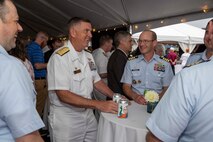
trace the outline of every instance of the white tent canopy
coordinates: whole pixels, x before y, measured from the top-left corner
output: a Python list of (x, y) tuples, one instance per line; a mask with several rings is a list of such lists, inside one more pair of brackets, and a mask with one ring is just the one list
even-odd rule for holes
[[(203, 44), (203, 39), (205, 31), (205, 30), (199, 28), (183, 23), (179, 24), (177, 24), (169, 26), (162, 27), (158, 28), (152, 29), (157, 35), (158, 41), (173, 41), (178, 42), (183, 51), (185, 52), (185, 49), (188, 48), (190, 49), (190, 52), (195, 48), (196, 44)], [(132, 35), (133, 38), (139, 39), (141, 32), (139, 32)]]
[[(147, 26), (152, 29), (163, 26), (179, 23), (184, 20), (185, 22), (195, 20), (212, 17), (213, 13), (213, 7), (212, 0), (180, 0), (176, 1), (166, 0), (161, 1), (155, 0), (14, 0), (19, 14), (19, 21), (22, 26), (24, 30), (20, 34), (24, 36), (35, 35), (39, 31), (47, 31), (49, 35), (67, 34), (67, 22), (70, 18), (75, 16), (87, 18), (87, 19), (91, 20), (93, 27), (96, 32), (101, 31), (112, 30), (117, 27), (124, 26), (129, 27), (131, 24), (132, 28), (132, 32), (135, 33), (143, 30)], [(208, 10), (207, 14), (202, 11), (206, 6)]]

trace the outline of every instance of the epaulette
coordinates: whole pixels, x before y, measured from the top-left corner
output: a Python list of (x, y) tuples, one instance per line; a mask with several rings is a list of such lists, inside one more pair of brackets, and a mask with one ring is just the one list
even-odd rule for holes
[(68, 52), (70, 51), (68, 47), (64, 47), (60, 49), (55, 53), (58, 54), (61, 56), (62, 56)]
[(88, 49), (85, 49), (83, 50), (89, 53), (92, 53), (92, 51)]
[(160, 56), (160, 60), (161, 59), (167, 62), (169, 62), (171, 61), (163, 56)]
[(137, 59), (139, 57), (136, 55), (137, 56), (129, 55), (128, 59), (129, 61), (135, 59)]
[(210, 61), (211, 60), (201, 60), (199, 61), (198, 61), (194, 63), (184, 66), (183, 68), (187, 68), (198, 64)]

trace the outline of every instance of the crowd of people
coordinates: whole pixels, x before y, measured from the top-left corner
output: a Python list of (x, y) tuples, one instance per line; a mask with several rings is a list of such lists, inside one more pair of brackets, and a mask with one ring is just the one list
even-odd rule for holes
[[(136, 102), (141, 105), (147, 105), (144, 95), (145, 90), (153, 90), (159, 94), (160, 101), (146, 124), (149, 131), (146, 138), (147, 142), (160, 141), (210, 141), (213, 134), (213, 125), (211, 116), (213, 104), (211, 76), (213, 69), (213, 64), (211, 60), (213, 53), (213, 19), (208, 22), (204, 39), (206, 50), (202, 53), (190, 55), (187, 51), (182, 58), (185, 67), (181, 72), (174, 76), (174, 66), (177, 60), (177, 55), (171, 47), (167, 57), (163, 53), (163, 45), (158, 43), (156, 33), (150, 30), (144, 30), (139, 37), (137, 51), (131, 53), (133, 44), (130, 32), (124, 31), (118, 31), (113, 38), (108, 35), (100, 37), (100, 47), (92, 52), (86, 50), (92, 37), (92, 23), (87, 19), (77, 17), (71, 18), (68, 22), (68, 40), (64, 41), (60, 37), (56, 37), (50, 41), (47, 33), (42, 31), (38, 32), (34, 40), (26, 44), (23, 40), (18, 39), (18, 33), (24, 31), (18, 21), (19, 17), (15, 6), (11, 0), (0, 0), (0, 6), (0, 105), (0, 141), (5, 142), (44, 142), (38, 131), (45, 126), (49, 129), (51, 142), (96, 142), (98, 121), (100, 112), (104, 112), (117, 114), (118, 110), (118, 104), (112, 100), (114, 93), (119, 93), (125, 98)], [(41, 118), (48, 114), (48, 123), (45, 123)], [(45, 114), (45, 104), (48, 110)], [(115, 50), (111, 51), (114, 43)]]

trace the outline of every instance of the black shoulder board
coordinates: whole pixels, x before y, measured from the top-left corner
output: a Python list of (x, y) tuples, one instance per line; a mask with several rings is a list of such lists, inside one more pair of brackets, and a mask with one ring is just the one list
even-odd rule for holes
[(85, 49), (83, 50), (89, 53), (92, 53), (92, 51), (88, 49)]
[(128, 59), (129, 61), (135, 59), (137, 59), (139, 57), (136, 55), (137, 56), (129, 55)]
[(210, 61), (211, 60), (200, 60), (196, 62), (185, 66), (182, 68), (186, 68), (199, 64)]

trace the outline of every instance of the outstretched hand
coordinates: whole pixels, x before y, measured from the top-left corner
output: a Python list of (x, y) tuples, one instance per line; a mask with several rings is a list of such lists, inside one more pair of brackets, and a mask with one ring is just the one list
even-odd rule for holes
[(144, 97), (145, 96), (139, 95), (137, 97), (133, 98), (134, 101), (139, 104), (146, 105), (147, 103)]
[(100, 101), (98, 107), (99, 110), (103, 112), (106, 112), (116, 114), (118, 111), (118, 104), (113, 101)]

